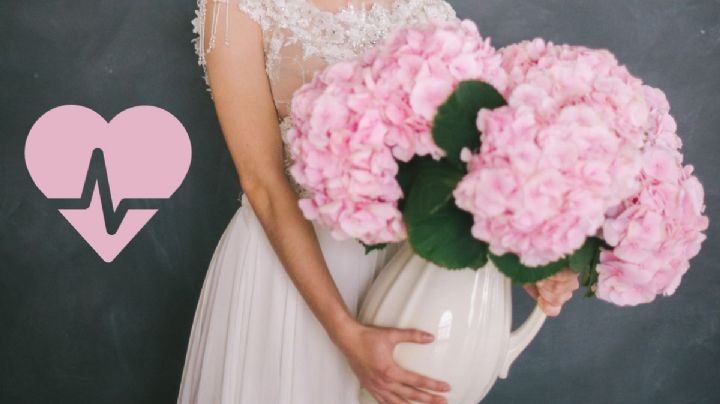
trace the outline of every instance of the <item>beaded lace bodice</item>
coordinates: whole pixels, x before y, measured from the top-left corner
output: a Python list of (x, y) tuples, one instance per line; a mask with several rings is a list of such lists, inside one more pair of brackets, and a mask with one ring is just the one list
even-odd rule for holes
[[(457, 18), (454, 9), (444, 0), (378, 0), (374, 2), (351, 1), (335, 10), (322, 8), (311, 0), (198, 0), (198, 7), (193, 24), (196, 37), (193, 41), (198, 58), (198, 63), (205, 68), (205, 55), (218, 46), (231, 46), (223, 32), (231, 29), (231, 7), (236, 7), (262, 27), (265, 56), (265, 65), (283, 137), (292, 126), (290, 103), (293, 93), (303, 84), (311, 80), (314, 73), (330, 64), (353, 57), (372, 46), (393, 29), (405, 25)], [(207, 1), (216, 2), (212, 9), (210, 37), (206, 39), (204, 25)], [(292, 162), (284, 141), (286, 172)], [(299, 194), (304, 193), (293, 181), (293, 185)], [(206, 71), (203, 76), (209, 86), (209, 80)]]

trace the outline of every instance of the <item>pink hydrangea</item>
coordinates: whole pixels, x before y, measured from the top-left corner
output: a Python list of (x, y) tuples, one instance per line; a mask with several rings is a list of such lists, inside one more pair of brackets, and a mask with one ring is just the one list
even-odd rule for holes
[(465, 148), (462, 156), (468, 167), (468, 173), (453, 191), (457, 206), (474, 214), (472, 233), (476, 238), (488, 242), (493, 254), (516, 253), (524, 265), (537, 266), (557, 260), (579, 248), (588, 236), (596, 235), (604, 220), (605, 211), (638, 191), (637, 177), (642, 162), (640, 153), (649, 119), (649, 108), (641, 81), (630, 74), (609, 51), (558, 44), (537, 39), (512, 45), (501, 50), (504, 68), (508, 73), (508, 86), (502, 91), (509, 105), (492, 110), (480, 109), (476, 123), (481, 133), (481, 148), (475, 155)]
[(500, 57), (487, 39), (483, 39), (472, 21), (464, 20), (403, 27), (389, 35), (385, 40), (357, 59), (334, 64), (319, 72), (294, 94), (291, 106), (294, 127), (285, 134), (294, 162), (289, 172), (310, 196), (300, 199), (300, 205), (306, 217), (317, 221), (331, 229), (333, 236), (339, 239), (356, 238), (368, 244), (399, 241), (407, 236), (397, 204), (403, 193), (395, 178), (398, 168), (398, 160), (406, 162), (416, 155), (430, 155), (437, 160), (445, 153), (432, 141), (431, 127), (435, 112), (462, 79), (476, 79), (488, 81), (500, 89), (505, 88), (505, 76)]
[(669, 106), (663, 93), (657, 89), (645, 87), (651, 107), (651, 117), (647, 135), (647, 143), (643, 151), (643, 165), (639, 176), (641, 185), (639, 192), (626, 199), (620, 204), (607, 212), (607, 219), (602, 227), (602, 236), (613, 249), (602, 251), (597, 269), (599, 277), (595, 290), (599, 298), (621, 306), (634, 305), (651, 302), (659, 294), (668, 296), (674, 293), (688, 268), (690, 259), (697, 255), (706, 236), (702, 232), (708, 228), (708, 217), (704, 215), (704, 191), (691, 166), (682, 164), (683, 157), (680, 152), (681, 142), (675, 131), (677, 126), (669, 113)]

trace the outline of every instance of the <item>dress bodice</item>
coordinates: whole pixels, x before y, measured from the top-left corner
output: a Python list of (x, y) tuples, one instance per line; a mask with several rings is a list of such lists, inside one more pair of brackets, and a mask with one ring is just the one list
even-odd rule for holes
[[(314, 73), (330, 64), (356, 56), (375, 44), (393, 29), (401, 26), (438, 20), (447, 20), (457, 18), (454, 10), (445, 0), (377, 0), (362, 6), (352, 1), (338, 10), (323, 9), (311, 0), (198, 0), (198, 7), (193, 24), (196, 37), (193, 41), (198, 58), (198, 63), (205, 68), (205, 55), (217, 46), (231, 46), (224, 35), (220, 35), (221, 31), (231, 29), (231, 13), (236, 11), (228, 7), (236, 7), (257, 23), (262, 28), (265, 57), (265, 66), (277, 112), (281, 132), (285, 146), (285, 167), (287, 172), (291, 162), (284, 136), (292, 126), (290, 103), (293, 93), (303, 84), (311, 80)], [(216, 5), (212, 9), (210, 36), (206, 40), (204, 25), (207, 1), (213, 1)], [(297, 192), (302, 195), (302, 190), (290, 178)], [(203, 76), (209, 86), (209, 81), (206, 70)]]

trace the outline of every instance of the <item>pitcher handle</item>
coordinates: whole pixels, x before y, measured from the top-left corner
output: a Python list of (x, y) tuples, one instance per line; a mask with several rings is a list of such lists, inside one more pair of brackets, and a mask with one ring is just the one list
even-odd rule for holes
[(515, 360), (529, 344), (534, 338), (539, 331), (547, 317), (544, 311), (540, 307), (537, 303), (530, 315), (523, 324), (510, 334), (509, 343), (509, 347), (503, 364), (498, 375), (499, 378), (504, 379), (507, 377), (510, 367)]

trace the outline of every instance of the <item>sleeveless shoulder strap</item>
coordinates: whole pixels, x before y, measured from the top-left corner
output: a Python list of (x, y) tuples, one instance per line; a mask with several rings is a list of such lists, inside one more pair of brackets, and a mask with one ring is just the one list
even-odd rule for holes
[[(218, 30), (223, 31), (223, 43), (229, 45), (227, 33), (231, 29), (230, 18), (232, 10), (230, 7), (235, 7), (247, 15), (265, 31), (271, 28), (277, 7), (276, 2), (284, 0), (197, 0), (197, 7), (193, 21), (192, 19), (193, 32), (197, 36), (192, 40), (198, 57), (198, 65), (205, 65), (205, 55), (215, 47), (219, 36)], [(209, 40), (205, 41), (205, 22), (210, 22)], [(208, 3), (212, 3), (212, 7), (208, 7)], [(208, 17), (207, 12), (213, 13)]]

